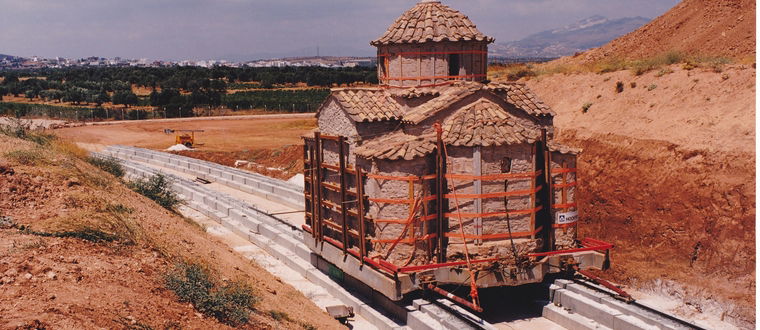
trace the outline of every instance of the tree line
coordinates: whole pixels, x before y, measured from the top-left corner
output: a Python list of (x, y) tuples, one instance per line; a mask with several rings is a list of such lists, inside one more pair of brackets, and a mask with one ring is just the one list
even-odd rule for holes
[[(279, 85), (305, 83), (310, 86), (330, 87), (336, 85), (360, 83), (377, 83), (376, 71), (372, 68), (361, 67), (351, 68), (293, 67), (273, 68), (235, 68), (218, 66), (212, 68), (190, 67), (144, 68), (130, 67), (67, 68), (57, 69), (47, 68), (30, 70), (0, 71), (0, 101), (6, 95), (23, 96), (32, 100), (36, 98), (54, 102), (70, 102), (76, 105), (89, 103), (98, 107), (107, 102), (127, 107), (135, 105), (149, 105), (163, 111), (170, 117), (189, 116), (193, 114), (193, 109), (200, 106), (218, 107), (223, 105), (234, 110), (240, 109), (261, 108), (302, 112), (314, 110), (328, 94), (327, 90), (290, 92), (272, 91), (256, 91), (226, 95), (229, 84), (240, 85), (256, 82), (256, 86), (264, 89), (273, 88)], [(146, 98), (140, 98), (133, 91), (132, 86), (151, 88), (153, 92)]]

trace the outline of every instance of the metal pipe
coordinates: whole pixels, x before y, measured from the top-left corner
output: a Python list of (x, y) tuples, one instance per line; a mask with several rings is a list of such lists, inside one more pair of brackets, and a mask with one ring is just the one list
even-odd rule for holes
[(472, 310), (480, 313), (484, 312), (482, 308), (468, 301), (438, 287), (432, 284), (428, 284), (427, 288), (445, 297), (454, 301), (459, 304), (463, 305)]

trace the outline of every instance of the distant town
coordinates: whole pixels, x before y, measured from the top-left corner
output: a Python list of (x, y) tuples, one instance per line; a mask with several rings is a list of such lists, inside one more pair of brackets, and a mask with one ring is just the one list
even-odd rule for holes
[(240, 68), (241, 67), (307, 67), (345, 68), (365, 66), (370, 67), (375, 65), (375, 58), (369, 57), (342, 57), (332, 56), (310, 57), (297, 57), (274, 59), (265, 59), (242, 62), (234, 62), (223, 60), (193, 60), (171, 61), (140, 59), (126, 59), (118, 57), (111, 58), (91, 57), (76, 59), (71, 59), (58, 57), (54, 58), (44, 58), (35, 56), (27, 58), (0, 54), (0, 70), (56, 68), (79, 67), (166, 67), (183, 66), (208, 67), (220, 66)]

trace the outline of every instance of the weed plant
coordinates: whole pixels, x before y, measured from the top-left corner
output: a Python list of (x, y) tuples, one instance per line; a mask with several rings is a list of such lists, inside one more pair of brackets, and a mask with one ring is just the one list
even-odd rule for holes
[(175, 212), (175, 207), (182, 203), (176, 193), (171, 190), (171, 180), (160, 173), (149, 178), (140, 178), (127, 183), (130, 189), (147, 197), (166, 209)]
[(111, 156), (106, 157), (88, 156), (87, 161), (91, 164), (113, 175), (118, 178), (123, 177), (125, 173), (124, 169), (120, 161), (116, 158)]
[(200, 265), (187, 263), (178, 263), (174, 270), (165, 275), (165, 281), (166, 287), (175, 292), (182, 302), (189, 302), (201, 313), (215, 318), (221, 322), (233, 326), (240, 326), (249, 322), (250, 313), (254, 311), (254, 306), (260, 299), (247, 284), (240, 282), (228, 282), (220, 283), (213, 278), (209, 271)]

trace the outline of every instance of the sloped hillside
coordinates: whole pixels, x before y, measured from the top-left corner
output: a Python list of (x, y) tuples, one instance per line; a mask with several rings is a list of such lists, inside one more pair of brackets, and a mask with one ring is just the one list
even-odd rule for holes
[[(132, 191), (114, 177), (82, 160), (87, 156), (71, 144), (34, 135), (24, 140), (0, 134), (0, 328), (46, 328), (211, 329), (230, 328), (214, 315), (233, 302), (247, 304), (241, 288), (248, 286), (256, 298), (242, 316), (251, 318), (241, 328), (272, 329), (339, 328), (339, 324), (300, 293), (210, 236), (192, 222), (162, 208), (150, 200)], [(192, 272), (195, 283), (209, 283), (200, 275), (205, 268), (224, 294), (226, 301), (196, 300), (209, 302), (208, 307), (181, 301), (176, 292), (203, 295), (189, 280), (186, 287), (170, 290), (166, 276), (176, 272), (175, 265), (183, 263), (198, 265)], [(226, 286), (232, 282), (241, 283), (239, 287)]]
[(755, 69), (747, 65), (726, 66), (720, 72), (710, 69), (683, 69), (680, 64), (638, 75), (626, 70), (602, 74), (588, 73), (544, 75), (527, 81), (528, 86), (558, 113), (555, 120), (559, 138), (563, 143), (584, 149), (579, 158), (579, 207), (581, 214), (581, 235), (599, 238), (615, 244), (611, 271), (603, 276), (640, 288), (664, 289), (663, 284), (672, 282), (681, 290), (666, 294), (683, 297), (694, 310), (718, 315), (741, 327), (754, 327), (755, 281), (755, 100)]
[(574, 61), (593, 62), (609, 58), (626, 59), (637, 59), (655, 56), (667, 52), (676, 51), (689, 55), (724, 57), (739, 60), (754, 56), (756, 51), (755, 34), (756, 1), (752, 0), (684, 0), (669, 11), (637, 30), (612, 41), (604, 46), (590, 50), (576, 57)]

